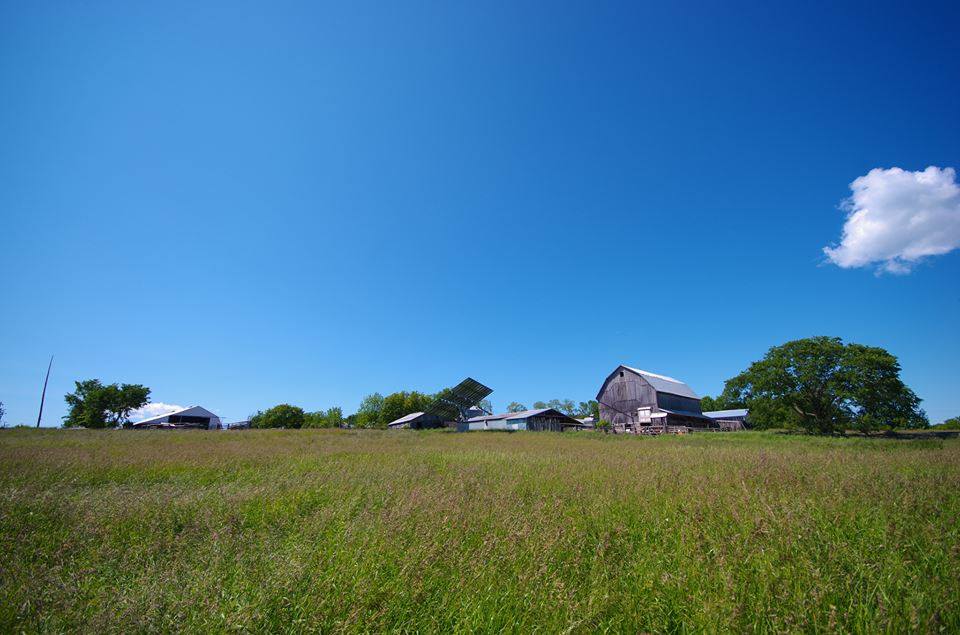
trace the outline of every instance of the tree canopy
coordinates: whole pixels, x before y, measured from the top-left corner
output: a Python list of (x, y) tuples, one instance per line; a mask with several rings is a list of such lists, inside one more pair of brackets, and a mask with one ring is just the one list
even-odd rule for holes
[(305, 419), (305, 414), (302, 408), (288, 404), (280, 404), (264, 411), (259, 411), (251, 418), (250, 422), (251, 428), (299, 428), (303, 427)]
[(308, 412), (304, 414), (303, 428), (337, 428), (342, 426), (344, 422), (344, 416), (341, 408), (337, 407), (332, 407), (326, 410), (320, 410), (313, 412)]
[(960, 416), (956, 416), (945, 420), (939, 424), (938, 423), (935, 427), (941, 430), (960, 430)]
[(770, 349), (763, 359), (751, 364), (747, 370), (726, 382), (720, 401), (723, 407), (749, 407), (754, 423), (766, 427), (795, 427), (818, 433), (831, 433), (852, 428), (867, 431), (883, 428), (921, 428), (929, 425), (925, 414), (920, 408), (920, 399), (900, 380), (900, 366), (897, 358), (884, 349), (852, 343), (844, 344), (840, 338), (821, 336), (791, 341)]
[(105, 385), (96, 379), (75, 382), (76, 391), (65, 395), (65, 400), (70, 410), (64, 418), (64, 427), (111, 428), (127, 425), (132, 411), (149, 403), (150, 388), (137, 384), (113, 384)]
[(533, 409), (543, 409), (550, 408), (572, 417), (587, 417), (592, 416), (599, 420), (599, 404), (595, 400), (591, 400), (577, 404), (569, 399), (552, 399), (546, 402), (542, 401), (534, 402)]
[(706, 396), (702, 397), (700, 403), (702, 412), (706, 412), (731, 409), (742, 408), (746, 407), (742, 402), (734, 402), (728, 401), (726, 397), (722, 394), (716, 397)]

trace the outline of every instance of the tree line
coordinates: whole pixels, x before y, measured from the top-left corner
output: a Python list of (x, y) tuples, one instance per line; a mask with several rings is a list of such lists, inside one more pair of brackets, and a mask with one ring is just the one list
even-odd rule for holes
[[(930, 427), (917, 395), (900, 379), (901, 367), (896, 357), (882, 348), (843, 342), (840, 338), (822, 336), (791, 341), (769, 349), (765, 356), (725, 383), (723, 391), (716, 397), (706, 396), (701, 401), (702, 411), (749, 408), (751, 426), (758, 428), (790, 428), (823, 434), (854, 430), (868, 432), (882, 429)], [(416, 391), (399, 391), (384, 396), (376, 392), (366, 396), (355, 413), (345, 417), (340, 406), (308, 413), (296, 405), (280, 404), (250, 416), (251, 426), (258, 428), (386, 428), (389, 422), (411, 413), (426, 410), (432, 402), (448, 393), (452, 389), (446, 388), (433, 394)], [(75, 382), (76, 390), (65, 397), (69, 412), (64, 418), (64, 427), (113, 428), (130, 426), (130, 413), (149, 403), (150, 389), (140, 384), (104, 384), (97, 379)], [(599, 419), (599, 404), (593, 400), (577, 402), (568, 399), (533, 402), (533, 409), (552, 408), (573, 417), (594, 417), (599, 428), (605, 427)], [(514, 401), (507, 406), (508, 413), (528, 410), (525, 404)], [(941, 424), (943, 430), (960, 427), (955, 417)], [(487, 412), (492, 412), (490, 402), (486, 400), (479, 405)]]

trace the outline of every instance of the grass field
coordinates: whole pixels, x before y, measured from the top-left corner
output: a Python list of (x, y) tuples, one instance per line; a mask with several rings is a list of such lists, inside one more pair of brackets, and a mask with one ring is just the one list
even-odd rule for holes
[(159, 432), (25, 431), (0, 431), (0, 631), (483, 631), (541, 632), (690, 631), (960, 632), (960, 440), (825, 439), (761, 433), (702, 434), (663, 438), (628, 438), (595, 434), (330, 431)]

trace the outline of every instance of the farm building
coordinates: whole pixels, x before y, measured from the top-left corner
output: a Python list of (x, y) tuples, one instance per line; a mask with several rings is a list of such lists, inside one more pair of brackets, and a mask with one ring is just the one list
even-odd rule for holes
[(729, 409), (731, 410), (711, 411), (703, 412), (703, 415), (709, 417), (718, 423), (722, 429), (729, 430), (741, 430), (746, 428), (749, 414), (748, 409)]
[(548, 431), (559, 431), (579, 429), (582, 425), (578, 420), (553, 409), (537, 409), (504, 414), (476, 416), (458, 424), (458, 431), (489, 430), (509, 430)]
[(610, 374), (603, 383), (596, 399), (599, 403), (600, 418), (609, 422), (613, 431), (637, 433), (655, 429), (666, 430), (671, 427), (679, 429), (719, 429), (719, 425), (701, 412), (700, 397), (686, 384), (676, 379), (627, 366), (621, 365)]
[(582, 429), (589, 430), (595, 430), (597, 421), (593, 416), (587, 416), (589, 417), (577, 418), (580, 423)]
[(193, 406), (187, 408), (143, 420), (132, 424), (133, 429), (219, 429), (222, 425), (219, 417), (210, 411), (200, 406)]
[(423, 412), (415, 412), (399, 418), (389, 423), (387, 428), (394, 429), (422, 429), (443, 427), (443, 423), (438, 416)]

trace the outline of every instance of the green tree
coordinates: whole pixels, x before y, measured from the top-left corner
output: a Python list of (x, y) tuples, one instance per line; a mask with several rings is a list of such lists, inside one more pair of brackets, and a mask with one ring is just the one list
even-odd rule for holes
[(384, 398), (378, 415), (376, 427), (384, 428), (392, 421), (411, 413), (424, 411), (433, 400), (431, 396), (415, 391), (402, 391), (391, 394)]
[(3, 402), (0, 402), (0, 426), (4, 425), (2, 424), (3, 418), (5, 414), (5, 410), (3, 404)]
[(69, 408), (68, 414), (64, 417), (64, 427), (107, 428), (114, 428), (127, 425), (132, 411), (149, 403), (150, 388), (137, 384), (116, 384), (104, 385), (97, 379), (75, 382), (76, 391), (65, 395), (65, 400)]
[(265, 411), (260, 411), (252, 417), (250, 423), (252, 428), (299, 428), (303, 427), (305, 420), (305, 414), (302, 408), (286, 404), (280, 404)]
[(342, 409), (338, 407), (332, 407), (326, 410), (320, 410), (313, 412), (308, 412), (304, 414), (304, 419), (303, 428), (337, 428), (342, 426), (344, 419)]
[(507, 408), (507, 412), (514, 413), (523, 411), (527, 410), (527, 406), (515, 401), (508, 404)]
[(592, 417), (596, 420), (599, 420), (599, 403), (595, 400), (587, 400), (589, 401), (579, 403), (577, 407), (575, 415), (578, 417)]
[(960, 416), (947, 419), (934, 427), (941, 430), (960, 430)]
[(717, 397), (705, 396), (700, 401), (701, 411), (705, 412), (741, 408), (747, 407), (742, 403), (728, 400), (723, 393)]
[(796, 427), (815, 433), (832, 433), (852, 427), (863, 431), (899, 427), (926, 427), (929, 423), (919, 405), (921, 400), (900, 380), (900, 367), (896, 357), (881, 348), (852, 344), (844, 344), (840, 338), (822, 336), (793, 341), (771, 348), (762, 360), (753, 363), (746, 371), (727, 381), (721, 398), (723, 405), (740, 404), (751, 409), (751, 417), (758, 425)]
[(384, 397), (379, 393), (374, 393), (365, 397), (362, 401), (354, 419), (355, 426), (359, 428), (370, 428), (379, 427), (380, 417), (384, 402)]
[(339, 428), (343, 426), (344, 422), (343, 410), (339, 407), (330, 407), (325, 414), (325, 419), (326, 427), (335, 428)]
[(547, 402), (540, 401), (534, 402), (533, 409), (546, 409), (548, 408), (556, 410), (570, 416), (574, 416), (577, 412), (577, 406), (572, 400), (566, 399), (562, 400), (558, 399), (552, 399)]
[(318, 411), (308, 412), (304, 411), (304, 417), (302, 427), (305, 428), (322, 428), (327, 427), (326, 422), (325, 413), (322, 409)]

